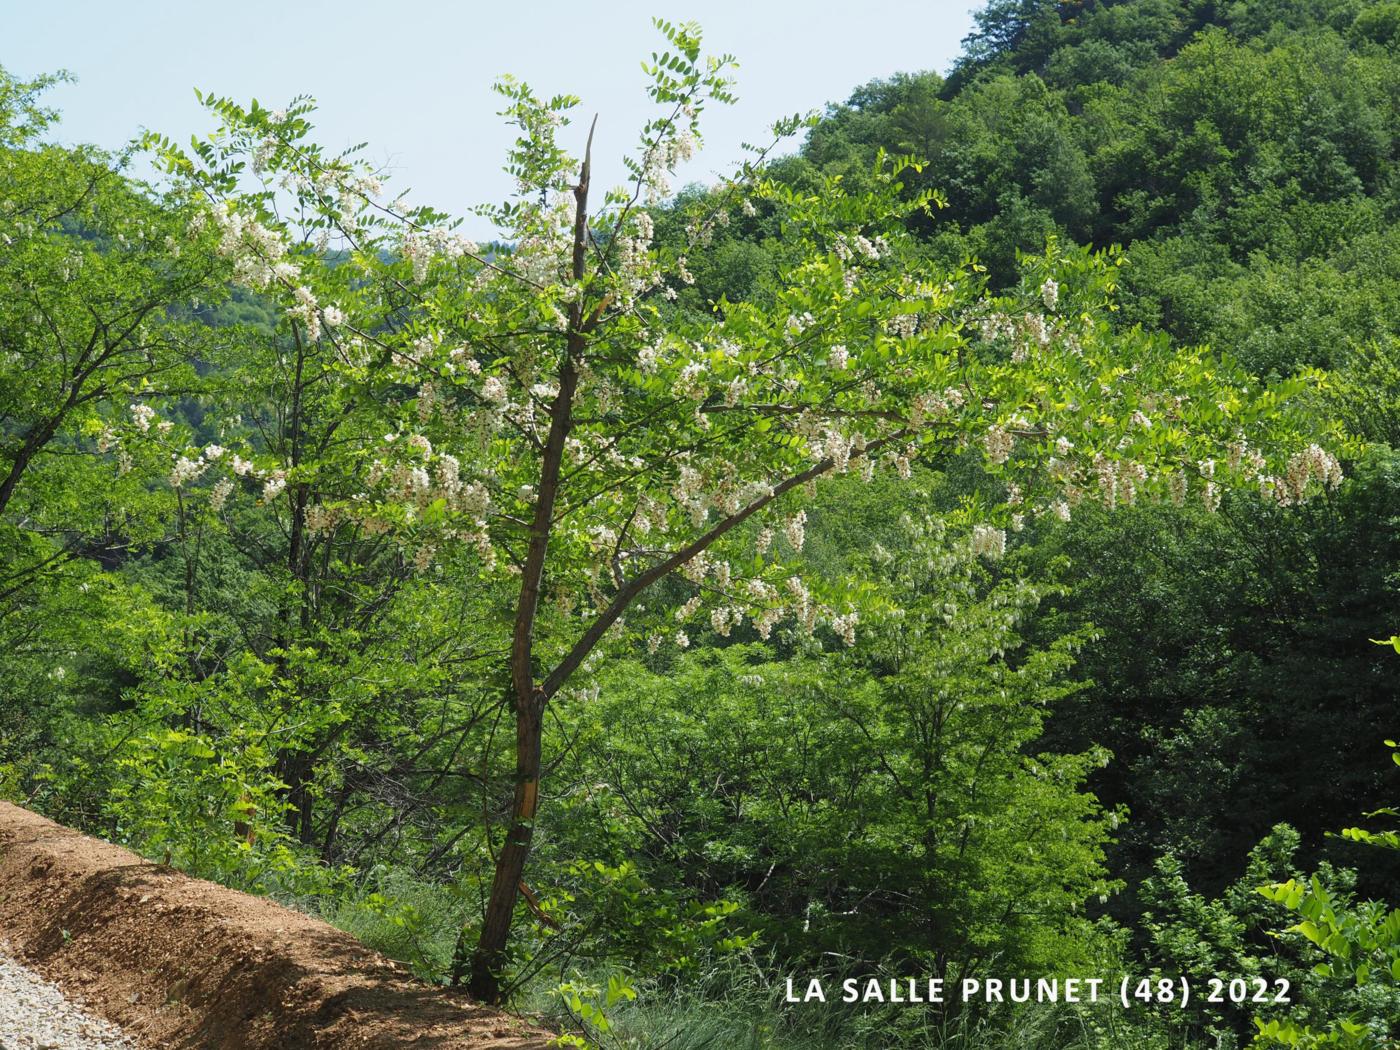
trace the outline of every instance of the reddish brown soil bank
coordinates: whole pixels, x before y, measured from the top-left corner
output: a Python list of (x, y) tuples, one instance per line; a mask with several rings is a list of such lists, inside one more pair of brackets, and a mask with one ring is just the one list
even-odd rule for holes
[(221, 1050), (317, 1050), (403, 1047), (444, 1050), (544, 1050), (550, 1034), (510, 1016), (412, 980), (387, 959), (325, 923), (267, 901), (160, 868), (127, 851), (77, 833), (17, 807), (0, 802), (0, 940), (8, 940), (12, 955), (85, 1000), (88, 1009), (116, 1022), (152, 1047)]

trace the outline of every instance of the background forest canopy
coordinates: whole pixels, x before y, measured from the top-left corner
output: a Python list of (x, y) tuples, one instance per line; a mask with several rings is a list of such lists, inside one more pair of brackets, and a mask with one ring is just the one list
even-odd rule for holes
[[(717, 186), (670, 189), (669, 173), (697, 147), (706, 107), (734, 102), (729, 57), (707, 58), (696, 27), (664, 22), (644, 79), (657, 111), (631, 154), (629, 186), (599, 187), (555, 136), (578, 117), (577, 99), (500, 82), (518, 196), (480, 211), (504, 232), (499, 244), (473, 245), (443, 213), (409, 203), (358, 157), (317, 146), (307, 97), (279, 109), (203, 95), (215, 133), (184, 146), (152, 133), (123, 154), (60, 143), (41, 94), (54, 78), (0, 78), (0, 796), (190, 871), (313, 910), (434, 980), (553, 1014), (577, 1046), (1388, 1047), (1400, 1032), (1400, 929), (1393, 833), (1400, 485), (1400, 2), (991, 2), (950, 74), (910, 73), (865, 85), (813, 120), (790, 119)], [(1220, 975), (1291, 982), (1292, 1003), (829, 1009), (783, 1007), (782, 977)], [(157, 185), (130, 175), (136, 150), (157, 159)]]

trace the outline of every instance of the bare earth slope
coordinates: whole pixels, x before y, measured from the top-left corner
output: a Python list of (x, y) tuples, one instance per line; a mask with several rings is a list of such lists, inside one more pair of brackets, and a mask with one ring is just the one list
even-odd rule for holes
[(413, 980), (387, 959), (325, 923), (267, 901), (160, 868), (130, 852), (80, 834), (17, 807), (0, 802), (0, 934), (16, 958), (85, 1001), (89, 1010), (119, 1025), (151, 1047), (221, 1050), (307, 1050), (409, 1047), (439, 1050), (543, 1050), (551, 1035), (508, 1015)]

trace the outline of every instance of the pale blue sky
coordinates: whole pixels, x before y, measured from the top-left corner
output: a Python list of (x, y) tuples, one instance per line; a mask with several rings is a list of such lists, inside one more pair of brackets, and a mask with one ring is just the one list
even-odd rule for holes
[[(621, 158), (649, 113), (639, 62), (659, 47), (651, 16), (700, 21), (708, 51), (737, 55), (739, 104), (706, 112), (704, 151), (681, 172), (682, 181), (706, 181), (741, 157), (740, 142), (762, 142), (773, 119), (845, 99), (856, 85), (902, 71), (947, 70), (971, 24), (979, 0), (867, 0), (863, 3), (713, 0), (684, 7), (671, 0), (617, 0), (593, 5), (546, 0), (517, 4), (404, 0), (395, 4), (350, 0), (245, 0), (237, 4), (197, 4), (183, 0), (0, 0), (0, 65), (21, 76), (65, 67), (79, 80), (50, 94), (64, 114), (60, 137), (117, 147), (147, 126), (183, 141), (213, 126), (192, 95), (195, 88), (278, 107), (300, 92), (317, 97), (319, 138), (331, 148), (367, 141), (367, 159), (390, 164), (393, 186), (413, 186), (412, 200), (459, 214), (478, 202), (504, 199), (511, 187), (499, 164), (512, 135), (495, 114), (500, 107), (489, 85), (500, 73), (513, 72), (544, 94), (567, 92), (583, 97), (582, 113), (600, 115), (595, 151), (601, 181), (609, 185), (623, 180)], [(587, 117), (570, 128), (567, 143), (582, 136)], [(467, 229), (479, 237), (488, 231), (471, 218)]]

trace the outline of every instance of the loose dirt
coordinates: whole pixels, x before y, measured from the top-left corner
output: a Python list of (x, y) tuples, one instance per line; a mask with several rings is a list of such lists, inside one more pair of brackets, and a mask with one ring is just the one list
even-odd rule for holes
[(522, 1020), (414, 980), (391, 961), (321, 921), (261, 899), (158, 867), (126, 850), (92, 839), (17, 807), (0, 802), (0, 935), (15, 958), (148, 1046), (168, 1050), (352, 1050), (407, 1047), (437, 1050), (545, 1050), (552, 1034)]

